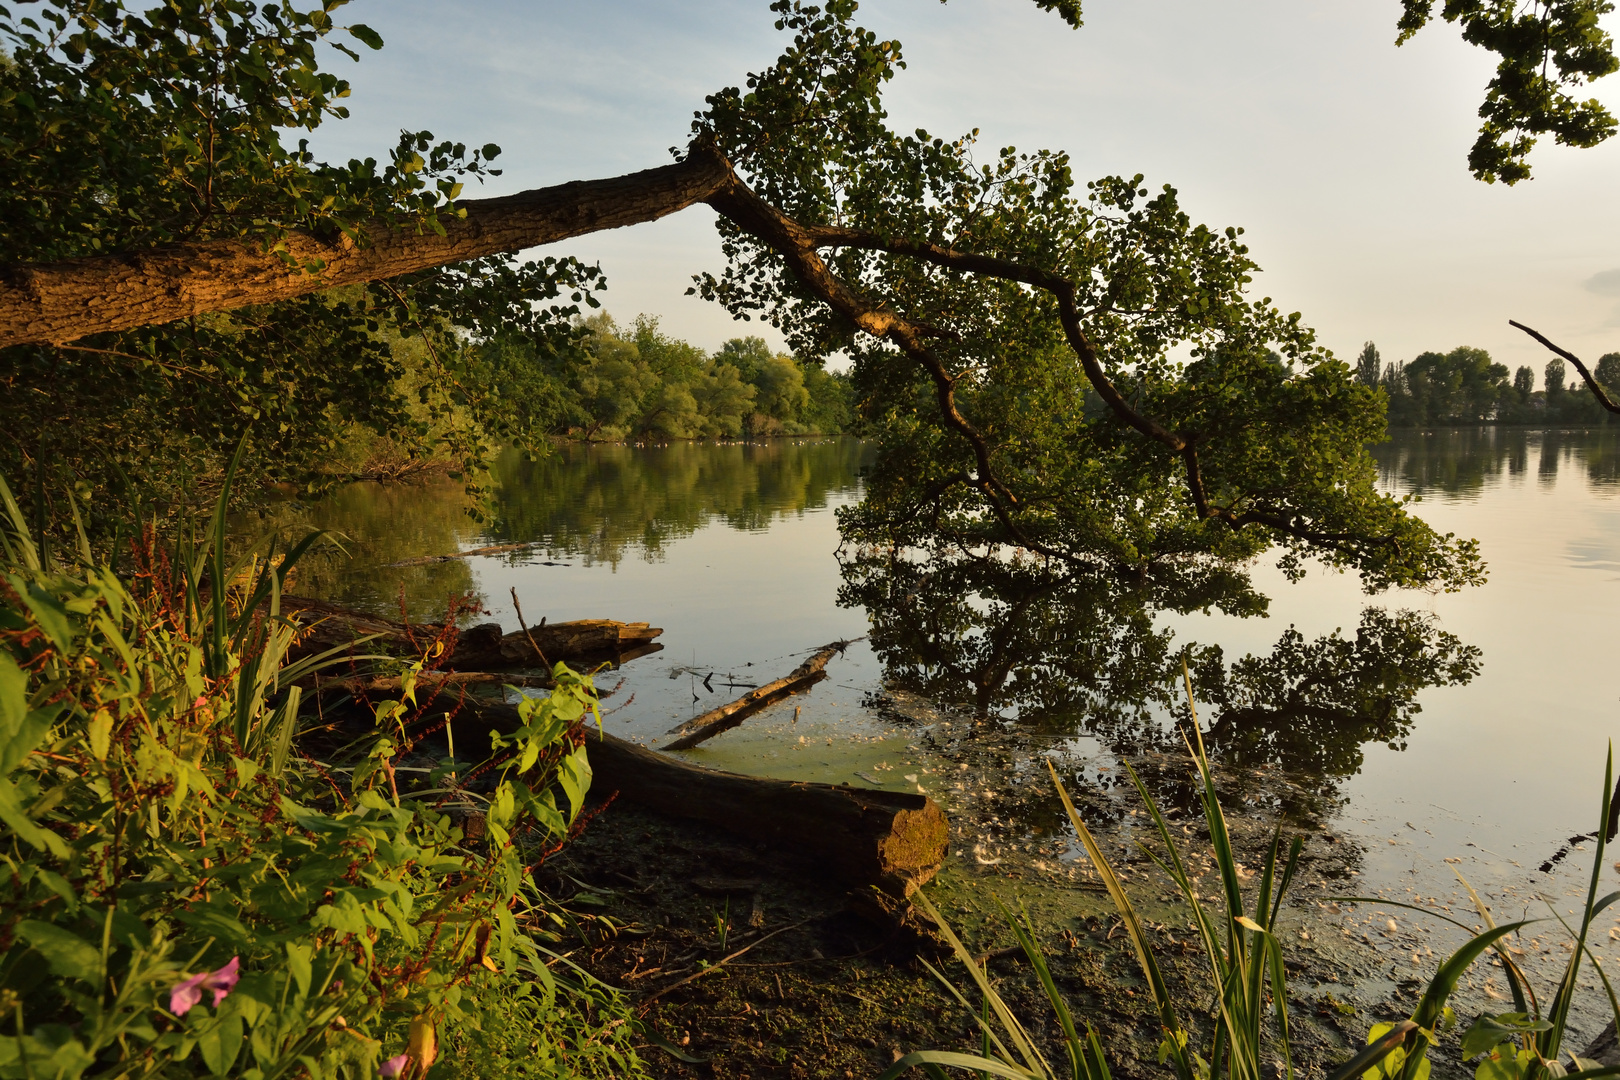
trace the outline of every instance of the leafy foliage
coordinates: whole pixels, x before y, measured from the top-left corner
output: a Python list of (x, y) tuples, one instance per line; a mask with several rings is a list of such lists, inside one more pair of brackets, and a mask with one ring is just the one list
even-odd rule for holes
[[(522, 729), (494, 741), (493, 782), (482, 795), (465, 789), (404, 791), (394, 763), (415, 741), (405, 728), (416, 666), (407, 670), (402, 698), (377, 705), (379, 729), (347, 764), (321, 763), (289, 752), (300, 671), (280, 663), (293, 635), (274, 614), (286, 559), (226, 567), (222, 553), (223, 495), (212, 545), (177, 567), (168, 552), (148, 544), (132, 586), (87, 560), (65, 565), (44, 559), (2, 485), (10, 518), (0, 596), (0, 811), (7, 851), (0, 859), (0, 992), (17, 1029), (0, 1040), (0, 1074), (9, 1077), (142, 1074), (371, 1077), (385, 1057), (420, 1077), (434, 1061), (440, 1028), (486, 1030), (500, 997), (516, 999), (596, 1076), (635, 1071), (635, 1056), (619, 1037), (600, 1041), (587, 1026), (627, 1022), (617, 998), (596, 990), (563, 987), (549, 969), (529, 925), (545, 910), (525, 871), (526, 853), (566, 837), (591, 778), (580, 735), (596, 704), (590, 682), (558, 665), (551, 697), (524, 700)], [(440, 809), (449, 795), (482, 800), (485, 837), (472, 840)], [(177, 991), (200, 978), (215, 993), (200, 1004)], [(599, 1013), (564, 1006), (573, 995)]]
[[(1600, 26), (1599, 19), (1615, 10), (1610, 0), (1445, 0), (1440, 13), (1445, 22), (1461, 24), (1464, 40), (1498, 54), (1500, 60), (1478, 113), (1484, 122), (1467, 160), (1474, 177), (1487, 182), (1499, 180), (1511, 185), (1532, 175), (1526, 158), (1540, 136), (1551, 133), (1558, 144), (1590, 148), (1609, 138), (1616, 130), (1616, 119), (1598, 99), (1577, 100), (1575, 93), (1592, 81), (1615, 72), (1620, 65), (1614, 54), (1612, 37)], [(1433, 19), (1435, 0), (1404, 0), (1398, 43), (1404, 43)]]
[[(352, 44), (381, 48), (381, 39), (366, 26), (333, 21), (344, 0), (308, 6), (227, 0), (186, 0), (138, 12), (120, 1), (54, 0), (40, 5), (0, 5), (0, 33), (11, 59), (0, 70), (0, 262), (21, 263), (136, 252), (173, 241), (240, 238), (277, 250), (289, 229), (364, 242), (362, 226), (440, 231), (466, 181), (493, 175), (498, 146), (471, 147), (407, 131), (386, 158), (324, 164), (293, 136), (347, 116), (348, 82), (318, 66), (325, 46), (358, 58)], [(244, 431), (251, 432), (244, 468), (255, 478), (316, 485), (336, 447), (357, 429), (394, 438), (411, 453), (478, 462), (490, 444), (525, 439), (523, 417), (485, 389), (461, 338), (511, 331), (566, 349), (576, 332), (571, 325), (601, 274), (568, 258), (516, 264), (499, 257), (422, 272), (396, 281), (116, 334), (104, 334), (56, 348), (19, 347), (0, 351), (0, 424), (15, 435), (0, 451), (0, 470), (31, 479), (23, 495), (42, 504), (46, 491), (109, 492), (133, 484), (131, 495), (180, 502), (198, 477), (216, 479)], [(90, 505), (92, 531), (101, 523), (101, 505)]]
[[(1445, 353), (1426, 351), (1410, 361), (1387, 363), (1371, 385), (1381, 387), (1387, 400), (1391, 426), (1420, 426), (1490, 422), (1517, 424), (1577, 423), (1602, 426), (1613, 421), (1582, 380), (1566, 387), (1566, 361), (1556, 357), (1548, 362), (1542, 374), (1543, 390), (1536, 391), (1536, 372), (1528, 366), (1518, 368), (1510, 384), (1507, 367), (1494, 362), (1485, 350), (1461, 345)], [(1609, 353), (1600, 359), (1593, 373), (1603, 386), (1620, 386), (1620, 353)], [(1366, 381), (1365, 373), (1358, 369), (1358, 378)]]
[(644, 315), (622, 330), (604, 311), (581, 322), (577, 349), (556, 349), (538, 336), (502, 335), (477, 350), (490, 373), (493, 391), (526, 415), (533, 429), (587, 440), (725, 438), (838, 433), (850, 426), (850, 380), (816, 362), (774, 354), (758, 337), (732, 339), (711, 357), (696, 346), (663, 333), (656, 318)]
[(865, 506), (844, 516), (847, 536), (874, 544), (1014, 545), (1074, 563), (1107, 565), (1135, 573), (1166, 559), (1242, 560), (1279, 545), (1285, 569), (1297, 573), (1307, 554), (1360, 573), (1369, 590), (1403, 584), (1457, 589), (1482, 579), (1474, 545), (1435, 534), (1376, 488), (1364, 445), (1383, 436), (1384, 418), (1377, 394), (1319, 346), (1300, 318), (1246, 293), (1256, 268), (1238, 231), (1197, 225), (1182, 211), (1174, 188), (1151, 194), (1140, 177), (1107, 177), (1079, 189), (1064, 153), (1003, 151), (977, 162), (973, 134), (952, 140), (889, 129), (880, 91), (902, 66), (900, 47), (853, 24), (853, 3), (813, 7), (781, 0), (772, 7), (795, 40), (774, 66), (711, 98), (693, 131), (716, 142), (760, 197), (789, 216), (827, 252), (826, 267), (871, 311), (904, 312), (912, 343), (855, 334), (850, 318), (753, 229), (722, 219), (726, 271), (698, 279), (697, 290), (742, 318), (760, 314), (782, 329), (800, 354), (823, 355), (841, 349), (853, 356), (862, 419), (882, 445)]

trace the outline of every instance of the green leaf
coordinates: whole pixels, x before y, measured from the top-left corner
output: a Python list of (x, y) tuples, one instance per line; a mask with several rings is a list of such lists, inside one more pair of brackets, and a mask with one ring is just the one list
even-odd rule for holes
[(9, 741), (15, 736), (28, 712), (27, 703), (27, 678), (9, 653), (0, 652), (0, 741)]
[(243, 1039), (243, 1028), (241, 1016), (233, 1010), (228, 1012), (222, 1008), (220, 1014), (204, 1024), (196, 1032), (197, 1046), (205, 1064), (214, 1076), (225, 1076), (239, 1054)]
[(1475, 1080), (1518, 1080), (1522, 1073), (1520, 1065), (1515, 1054), (1492, 1053), (1479, 1063), (1475, 1071)]
[(309, 992), (313, 975), (311, 959), (313, 951), (311, 945), (295, 942), (288, 942), (285, 947), (287, 955), (287, 970), (298, 985), (300, 993), (307, 996)]
[(1014, 1080), (1039, 1080), (1038, 1074), (1001, 1061), (977, 1055), (942, 1051), (917, 1051), (897, 1059), (890, 1068), (879, 1074), (876, 1080), (896, 1080), (912, 1067), (931, 1064), (969, 1070)]
[(353, 24), (346, 28), (350, 34), (369, 48), (375, 51), (383, 48), (384, 42), (380, 34), (365, 24)]
[(92, 984), (99, 984), (102, 972), (100, 951), (77, 935), (53, 924), (32, 920), (25, 920), (18, 925), (17, 933), (45, 958), (53, 973), (61, 977), (79, 979)]
[(57, 651), (65, 656), (73, 652), (74, 635), (71, 618), (64, 604), (59, 599), (40, 588), (37, 584), (29, 583), (23, 595), (23, 599), (39, 627), (47, 636)]
[(571, 808), (571, 816), (577, 816), (582, 809), (591, 783), (592, 771), (587, 756), (586, 750), (583, 746), (576, 749), (559, 763), (558, 780), (568, 798)]
[(35, 751), (57, 718), (67, 708), (64, 703), (42, 707), (27, 713), (10, 738), (0, 741), (0, 774), (12, 772), (31, 753)]
[(107, 709), (103, 708), (96, 711), (87, 724), (87, 736), (93, 756), (99, 761), (105, 761), (109, 749), (113, 723), (112, 713)]
[(52, 831), (40, 827), (30, 818), (22, 804), (19, 791), (8, 779), (0, 778), (0, 818), (18, 837), (35, 847), (47, 851), (58, 858), (65, 859), (69, 857), (70, 851), (65, 841)]
[(1503, 1042), (1525, 1033), (1551, 1030), (1552, 1024), (1544, 1020), (1531, 1020), (1525, 1013), (1510, 1012), (1494, 1016), (1480, 1016), (1464, 1035), (1461, 1044), (1461, 1054), (1465, 1060), (1487, 1052)]

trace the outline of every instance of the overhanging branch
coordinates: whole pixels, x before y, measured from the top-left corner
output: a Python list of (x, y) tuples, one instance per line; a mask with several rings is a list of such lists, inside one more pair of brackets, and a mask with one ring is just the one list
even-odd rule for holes
[[(708, 144), (695, 141), (682, 162), (613, 178), (572, 182), (504, 197), (462, 202), (465, 218), (440, 217), (446, 235), (378, 224), (366, 230), (367, 243), (331, 242), (297, 231), (285, 237), (284, 252), (269, 251), (258, 241), (230, 239), (178, 244), (135, 253), (0, 267), (0, 346), (60, 344), (97, 333), (164, 323), (201, 314), (290, 299), (333, 286), (382, 280), (437, 266), (538, 246), (580, 235), (654, 220), (698, 203), (733, 177), (728, 163)], [(320, 273), (307, 272), (303, 266), (323, 263)]]
[(1523, 331), (1554, 353), (1574, 365), (1588, 387), (1598, 402), (1609, 412), (1620, 414), (1620, 405), (1611, 399), (1603, 386), (1583, 362), (1570, 352), (1558, 346), (1537, 331), (1514, 320), (1510, 320), (1510, 325)]

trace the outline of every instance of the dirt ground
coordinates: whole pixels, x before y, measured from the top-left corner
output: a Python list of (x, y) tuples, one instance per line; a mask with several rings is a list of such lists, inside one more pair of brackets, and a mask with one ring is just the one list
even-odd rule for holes
[[(925, 965), (932, 964), (967, 991), (967, 972), (934, 942), (869, 915), (859, 898), (790, 851), (768, 850), (702, 824), (666, 818), (621, 799), (607, 808), (576, 841), (543, 867), (543, 882), (558, 899), (609, 917), (583, 932), (569, 959), (632, 995), (649, 1025), (682, 1056), (649, 1045), (643, 1052), (653, 1075), (664, 1077), (872, 1077), (909, 1050), (976, 1050), (979, 1031), (969, 1010), (955, 1001)], [(1055, 1021), (997, 905), (1027, 910), (1060, 988), (1077, 1018), (1095, 1024), (1121, 1080), (1167, 1074), (1154, 1057), (1161, 1033), (1157, 1015), (1107, 895), (1063, 841), (1030, 839), (1028, 822), (1042, 820), (1041, 806), (1008, 807), (1050, 790), (1033, 775), (1000, 786), (995, 812), (953, 811), (951, 853), (927, 894), (973, 950), (988, 953), (991, 980), (1056, 1063), (1064, 1060)], [(1321, 1076), (1361, 1043), (1370, 1024), (1408, 1016), (1435, 964), (1403, 966), (1409, 942), (1352, 932), (1328, 896), (1352, 891), (1360, 852), (1322, 826), (1307, 791), (1281, 776), (1230, 777), (1224, 792), (1231, 832), (1247, 868), (1260, 865), (1280, 814), (1307, 838), (1297, 885), (1279, 927), (1288, 949), (1296, 1070)], [(1105, 821), (1098, 839), (1116, 853), (1140, 912), (1159, 940), (1157, 954), (1191, 1024), (1207, 1030), (1208, 970), (1189, 930), (1188, 911), (1131, 841), (1144, 821), (1104, 788), (1075, 790), (1087, 818)], [(1171, 805), (1168, 812), (1195, 864), (1208, 844), (1201, 819)], [(1147, 776), (1178, 766), (1152, 758), (1136, 763)], [(992, 819), (1021, 823), (1013, 835), (997, 834)], [(1437, 1060), (1437, 1075), (1463, 1074)]]

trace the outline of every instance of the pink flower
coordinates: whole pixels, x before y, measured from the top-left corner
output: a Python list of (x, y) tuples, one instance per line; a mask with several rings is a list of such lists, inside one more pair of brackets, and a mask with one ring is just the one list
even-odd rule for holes
[(379, 1072), (381, 1077), (386, 1078), (397, 1077), (405, 1068), (409, 1061), (409, 1053), (403, 1053), (388, 1060), (381, 1065)]
[(239, 957), (233, 957), (227, 964), (212, 972), (207, 972), (193, 976), (176, 985), (170, 993), (170, 1011), (177, 1016), (183, 1016), (199, 1003), (205, 989), (213, 992), (212, 1006), (217, 1007), (239, 981)]

